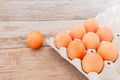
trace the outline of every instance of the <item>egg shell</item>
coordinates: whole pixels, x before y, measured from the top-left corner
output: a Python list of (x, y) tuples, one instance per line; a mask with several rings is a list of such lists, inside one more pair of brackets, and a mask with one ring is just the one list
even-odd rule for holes
[(84, 45), (83, 44), (80, 40), (74, 39), (76, 40), (70, 41), (72, 42), (68, 45), (67, 52), (68, 57), (72, 60), (76, 58), (82, 59), (85, 55), (86, 50), (85, 49)]
[(97, 49), (98, 48), (100, 44), (100, 40), (97, 34), (96, 34), (92, 32), (89, 32), (85, 34), (82, 40), (83, 44), (85, 45), (86, 49)]
[(87, 73), (93, 72), (100, 73), (102, 70), (104, 65), (103, 64), (103, 60), (101, 56), (99, 54), (95, 53), (89, 53), (87, 54), (86, 54), (82, 61), (82, 66), (83, 70)]
[(70, 31), (70, 36), (71, 34), (72, 39), (82, 39), (85, 34), (86, 34), (86, 31), (85, 26), (84, 28), (82, 24), (78, 24), (78, 25), (73, 26)]
[(114, 44), (110, 42), (107, 42), (107, 41), (103, 43), (99, 46), (97, 53), (101, 55), (104, 61), (105, 60), (113, 61), (113, 62), (117, 59), (119, 51), (118, 50)]
[(41, 47), (43, 43), (43, 38), (42, 34), (38, 31), (33, 31), (28, 35), (27, 39), (27, 43), (29, 47), (33, 49), (37, 49)]
[(87, 32), (96, 32), (98, 30), (99, 26), (97, 21), (93, 18), (90, 18), (84, 22), (84, 26)]
[(96, 32), (99, 37), (101, 41), (110, 41), (110, 43), (113, 39), (113, 35), (112, 30), (108, 27), (101, 27), (96, 31), (98, 32)]
[(67, 47), (72, 40), (71, 35), (70, 37), (69, 33), (63, 32), (59, 32), (61, 33), (58, 33), (55, 37), (54, 41), (57, 48), (66, 47)]

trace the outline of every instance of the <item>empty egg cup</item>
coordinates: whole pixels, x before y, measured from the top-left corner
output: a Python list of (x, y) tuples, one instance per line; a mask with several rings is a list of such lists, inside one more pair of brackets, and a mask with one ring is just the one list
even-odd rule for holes
[[(120, 80), (120, 66), (119, 68), (120, 62), (120, 51), (118, 57), (114, 63), (111, 61), (106, 61), (105, 59), (104, 64), (104, 66), (102, 71), (98, 74), (96, 72), (92, 72), (88, 73), (88, 74), (83, 71), (81, 64), (81, 60), (77, 58), (76, 58), (72, 60), (69, 59), (66, 52), (66, 48), (64, 47), (59, 48), (61, 49), (56, 48), (55, 44), (54, 43), (54, 38), (50, 38), (46, 40), (49, 45), (55, 50), (57, 51), (59, 55), (71, 64), (83, 74), (90, 80)], [(116, 34), (118, 35), (114, 35), (114, 38), (112, 42), (113, 43), (116, 45), (118, 45), (117, 42), (120, 41), (120, 35)], [(96, 50), (90, 49), (86, 51), (90, 52), (88, 51), (93, 51), (93, 52)], [(66, 32), (69, 33), (69, 31)], [(119, 47), (118, 49), (120, 50)]]

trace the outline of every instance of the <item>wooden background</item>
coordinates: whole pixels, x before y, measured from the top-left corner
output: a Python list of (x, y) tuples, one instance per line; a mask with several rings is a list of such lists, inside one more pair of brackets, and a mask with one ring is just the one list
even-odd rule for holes
[(118, 4), (120, 4), (120, 1), (118, 0), (87, 0), (0, 0), (0, 20), (5, 20), (3, 21), (10, 20), (28, 20), (59, 20), (70, 20), (81, 19), (85, 19), (89, 17), (95, 17), (96, 14), (100, 12), (102, 12), (108, 8)]
[[(63, 30), (70, 29), (71, 26), (78, 23), (82, 23), (84, 20), (91, 17), (95, 17), (98, 13), (102, 12), (108, 8), (109, 8), (115, 5), (120, 4), (120, 0), (0, 0), (0, 80), (57, 80), (89, 80), (84, 76), (71, 65), (59, 56), (56, 51), (49, 47), (45, 41), (45, 39), (49, 38), (50, 37), (54, 37), (56, 33), (57, 33)], [(41, 31), (44, 37), (44, 42), (43, 46), (39, 49), (37, 50), (33, 50), (28, 47), (26, 43), (26, 39), (27, 35), (33, 30), (36, 30)]]

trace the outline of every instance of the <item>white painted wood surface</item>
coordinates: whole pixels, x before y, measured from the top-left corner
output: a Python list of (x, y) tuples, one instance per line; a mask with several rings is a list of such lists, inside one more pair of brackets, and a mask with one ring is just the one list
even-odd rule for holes
[(118, 4), (120, 4), (120, 0), (0, 0), (0, 20), (2, 21), (15, 20), (13, 21), (20, 20), (33, 20), (64, 20), (83, 19), (96, 16), (96, 14), (105, 10), (108, 8)]

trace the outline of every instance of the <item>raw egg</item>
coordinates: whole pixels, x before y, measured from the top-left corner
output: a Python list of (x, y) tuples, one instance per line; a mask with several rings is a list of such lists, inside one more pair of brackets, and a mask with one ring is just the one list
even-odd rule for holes
[(103, 60), (101, 56), (99, 54), (95, 53), (87, 53), (83, 59), (82, 62), (82, 66), (83, 70), (87, 73), (93, 72), (100, 73), (102, 71), (103, 67)]
[(114, 62), (116, 60), (118, 56), (118, 50), (114, 44), (110, 42), (106, 42), (102, 43), (99, 47), (97, 53), (98, 51), (98, 55), (99, 54), (102, 56), (103, 60), (109, 60)]
[(82, 39), (82, 38), (86, 33), (85, 27), (82, 26), (84, 25), (79, 24), (74, 26), (73, 26), (70, 31), (70, 36), (71, 34), (72, 39)]
[(91, 18), (89, 19), (84, 22), (84, 26), (87, 32), (96, 32), (99, 27), (97, 21), (93, 18)]
[(101, 41), (110, 41), (110, 43), (113, 39), (113, 35), (112, 30), (108, 27), (101, 27), (97, 30), (96, 34), (97, 33)]
[(42, 34), (38, 31), (32, 31), (28, 36), (27, 38), (27, 42), (30, 48), (36, 49), (40, 48), (43, 43), (43, 39)]
[(100, 44), (100, 40), (97, 34), (96, 34), (92, 32), (89, 32), (85, 34), (82, 40), (83, 44), (85, 45), (86, 49), (97, 49)]
[(76, 58), (82, 59), (84, 57), (85, 53), (85, 51), (86, 51), (84, 46), (82, 42), (79, 40), (76, 39), (72, 41), (71, 42), (68, 46), (67, 51), (68, 57), (72, 60)]
[(57, 34), (54, 39), (55, 44), (57, 48), (66, 47), (67, 47), (72, 40), (71, 36), (67, 33), (65, 32), (61, 32)]

